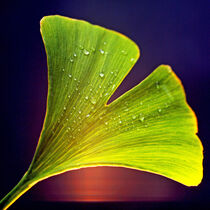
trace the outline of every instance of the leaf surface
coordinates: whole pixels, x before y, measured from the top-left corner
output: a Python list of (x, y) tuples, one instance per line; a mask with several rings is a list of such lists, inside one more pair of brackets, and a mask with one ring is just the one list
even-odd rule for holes
[(159, 66), (151, 75), (138, 85), (107, 106), (108, 100), (137, 60), (139, 56), (139, 50), (135, 43), (121, 34), (81, 21), (58, 16), (50, 16), (42, 19), (41, 24), (41, 31), (47, 54), (49, 77), (49, 89), (46, 119), (32, 166), (33, 171), (43, 177), (77, 168), (92, 166), (120, 166), (144, 170), (162, 175), (189, 186), (199, 184), (202, 177), (202, 146), (196, 134), (197, 130), (196, 117), (186, 102), (184, 91), (180, 82), (169, 66), (163, 65)]

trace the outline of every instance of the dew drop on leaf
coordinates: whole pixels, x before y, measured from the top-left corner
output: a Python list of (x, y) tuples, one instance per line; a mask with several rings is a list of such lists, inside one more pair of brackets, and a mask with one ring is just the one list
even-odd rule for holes
[(70, 79), (72, 76), (71, 74), (68, 75)]
[(160, 88), (159, 83), (157, 80), (156, 84), (156, 88), (159, 89)]
[(104, 73), (100, 73), (99, 75), (102, 79), (104, 77)]
[(84, 49), (83, 52), (85, 55), (89, 55), (90, 54), (88, 50)]
[(121, 51), (121, 52), (123, 55), (127, 55), (127, 52), (124, 50)]
[(140, 121), (143, 122), (144, 122), (144, 119), (146, 119), (142, 116), (140, 116)]
[(82, 45), (79, 45), (79, 47), (82, 51), (84, 49)]
[(97, 104), (96, 103), (96, 99), (95, 98), (91, 98), (91, 100), (90, 100), (93, 105)]
[(104, 54), (104, 51), (101, 49), (99, 50), (101, 54)]
[(91, 47), (92, 52), (95, 52), (95, 48), (93, 47)]

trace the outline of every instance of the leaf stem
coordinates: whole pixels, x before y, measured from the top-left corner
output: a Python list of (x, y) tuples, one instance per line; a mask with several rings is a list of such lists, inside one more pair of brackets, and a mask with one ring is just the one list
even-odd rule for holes
[(6, 209), (10, 206), (23, 194), (27, 191), (38, 182), (33, 180), (29, 178), (28, 173), (27, 171), (22, 178), (14, 188), (0, 201), (0, 209)]

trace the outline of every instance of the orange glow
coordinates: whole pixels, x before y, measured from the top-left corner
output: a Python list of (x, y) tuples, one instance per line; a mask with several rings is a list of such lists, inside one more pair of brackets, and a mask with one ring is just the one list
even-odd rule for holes
[(91, 202), (122, 201), (173, 201), (182, 199), (184, 196), (184, 186), (166, 178), (157, 175), (130, 169), (111, 167), (95, 167), (93, 168), (87, 168), (69, 172), (50, 178), (39, 184), (33, 194), (36, 200), (57, 201), (68, 201)]

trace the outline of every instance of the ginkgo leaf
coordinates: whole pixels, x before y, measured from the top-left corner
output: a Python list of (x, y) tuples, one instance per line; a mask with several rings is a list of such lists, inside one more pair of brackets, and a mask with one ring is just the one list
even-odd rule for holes
[(48, 92), (46, 116), (36, 151), (32, 162), (27, 172), (18, 184), (1, 202), (2, 208), (7, 208), (19, 197), (36, 183), (51, 176), (82, 167), (105, 166), (119, 166), (143, 170), (162, 175), (188, 186), (196, 186), (201, 182), (203, 170), (202, 165), (203, 156), (202, 151), (202, 145), (197, 135), (197, 127), (196, 116), (186, 102), (185, 94), (181, 83), (168, 65), (161, 65), (143, 81), (138, 85), (111, 103), (107, 104), (109, 99), (139, 57), (139, 50), (136, 44), (128, 38), (116, 32), (82, 21), (59, 16), (48, 16), (41, 19), (41, 32), (47, 54), (48, 70)]

